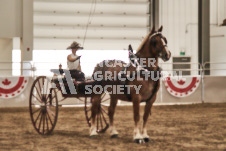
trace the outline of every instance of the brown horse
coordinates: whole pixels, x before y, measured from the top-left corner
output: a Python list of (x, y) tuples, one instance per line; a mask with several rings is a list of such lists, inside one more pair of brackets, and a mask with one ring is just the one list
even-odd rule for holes
[[(131, 101), (133, 104), (133, 108), (135, 125), (133, 139), (138, 143), (145, 141), (145, 142), (149, 142), (149, 137), (147, 133), (146, 125), (148, 117), (151, 112), (151, 108), (156, 99), (158, 89), (160, 84), (159, 79), (155, 80), (152, 78), (157, 76), (151, 76), (146, 79), (143, 73), (138, 77), (138, 73), (146, 72), (150, 72), (152, 75), (159, 71), (158, 62), (158, 57), (165, 61), (169, 61), (171, 54), (167, 47), (167, 42), (166, 38), (161, 34), (163, 27), (161, 26), (156, 32), (154, 26), (152, 31), (147, 35), (138, 49), (136, 54), (134, 54), (135, 59), (129, 65), (125, 67), (125, 63), (121, 61), (115, 60), (104, 61), (96, 66), (93, 75), (98, 72), (102, 74), (102, 77), (107, 78), (108, 81), (110, 76), (114, 79), (112, 83), (116, 85), (126, 85), (128, 86), (125, 93), (115, 94), (110, 94), (110, 105), (108, 111), (109, 118), (110, 122), (110, 131), (111, 137), (117, 137), (118, 133), (114, 125), (113, 119), (118, 99), (125, 101)], [(100, 102), (101, 94), (94, 94), (92, 98), (92, 113), (91, 117), (92, 117), (90, 132), (90, 136), (98, 135), (96, 131), (95, 118), (99, 111), (98, 106), (99, 108)], [(140, 102), (146, 102), (144, 115), (143, 116), (143, 123), (141, 132), (139, 128), (140, 114)], [(121, 81), (122, 77), (130, 77), (132, 76), (136, 77), (132, 80)], [(126, 74), (121, 74), (121, 78), (115, 79), (113, 78), (114, 76), (111, 72), (120, 76), (121, 71)], [(111, 93), (112, 87), (108, 87), (107, 91)], [(107, 85), (106, 78), (105, 80), (102, 85), (103, 86)], [(136, 74), (130, 74), (134, 72)], [(105, 64), (102, 63), (107, 63), (107, 65)]]

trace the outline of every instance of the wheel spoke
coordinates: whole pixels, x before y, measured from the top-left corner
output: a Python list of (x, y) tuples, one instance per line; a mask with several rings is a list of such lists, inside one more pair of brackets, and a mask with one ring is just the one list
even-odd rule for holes
[[(46, 98), (46, 104), (49, 103), (50, 100), (52, 100), (50, 99), (50, 94), (49, 95), (47, 95), (48, 97)], [(49, 100), (49, 101), (48, 100)]]
[(104, 104), (100, 104), (105, 107), (109, 107), (109, 105)]
[(37, 121), (42, 112), (43, 111), (40, 111), (38, 116), (34, 122), (36, 124)]
[[(51, 110), (49, 106), (48, 105), (47, 108), (47, 112), (50, 112), (50, 115), (55, 118), (55, 113)], [(53, 106), (55, 109), (55, 106), (51, 105), (50, 106)]]
[(101, 100), (105, 97), (106, 93), (105, 92), (101, 98)]
[(49, 85), (48, 84), (48, 80), (46, 78), (46, 95), (45, 93), (46, 97), (45, 96), (46, 99), (47, 101), (48, 95), (48, 91)]
[(42, 91), (41, 86), (39, 81), (38, 79), (38, 83), (39, 89), (42, 95)]
[(102, 102), (102, 103), (107, 101), (111, 99), (109, 98), (106, 99), (100, 102)]
[(42, 84), (43, 88), (42, 86), (43, 91), (43, 95), (45, 99), (46, 98), (45, 89), (45, 79), (46, 78), (42, 77)]
[[(50, 99), (50, 97), (49, 98), (48, 96), (47, 103), (48, 103), (52, 100), (57, 97), (57, 95), (53, 95), (55, 96)], [(50, 96), (50, 95), (52, 94), (48, 95)], [(48, 100), (49, 100), (49, 101), (48, 102)]]
[(53, 128), (53, 123), (50, 116), (48, 112), (47, 111), (47, 115), (49, 118), (50, 122)]
[(97, 115), (97, 131), (99, 131), (99, 112)]
[(43, 114), (42, 112), (39, 124), (39, 128), (38, 129), (40, 133), (40, 129), (42, 121)]
[(104, 112), (104, 113), (108, 115), (108, 114), (102, 106), (101, 108)]
[(41, 94), (40, 94), (38, 89), (35, 85), (34, 87), (36, 88), (36, 93), (37, 91), (38, 95), (42, 101), (42, 99)]
[(105, 123), (107, 123), (107, 122), (101, 109), (101, 113), (103, 117)]
[(88, 119), (90, 121), (92, 117), (91, 113), (90, 116)]
[(103, 129), (103, 125), (102, 121), (101, 114), (99, 114), (100, 118), (101, 129)]
[(45, 114), (43, 112), (43, 135), (45, 132)]
[(32, 96), (36, 98), (40, 103), (44, 103), (42, 101), (37, 98), (33, 93)]
[(42, 109), (40, 108), (31, 113), (34, 114)]
[(47, 129), (47, 134), (49, 130), (48, 121), (47, 114), (45, 117), (46, 117), (46, 121)]
[[(45, 95), (43, 94), (44, 93), (43, 87), (44, 88), (44, 85), (42, 84), (42, 87), (38, 79), (38, 85), (39, 85), (40, 91), (41, 92), (41, 98), (43, 98), (43, 97), (45, 98)], [(43, 79), (43, 78), (42, 78)], [(42, 81), (43, 81), (43, 80)]]

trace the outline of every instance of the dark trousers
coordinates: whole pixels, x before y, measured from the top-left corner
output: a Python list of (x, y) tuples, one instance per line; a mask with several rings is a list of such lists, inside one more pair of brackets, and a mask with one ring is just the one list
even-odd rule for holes
[(77, 81), (84, 81), (85, 79), (85, 74), (82, 72), (78, 70), (69, 70), (72, 78), (76, 80)]

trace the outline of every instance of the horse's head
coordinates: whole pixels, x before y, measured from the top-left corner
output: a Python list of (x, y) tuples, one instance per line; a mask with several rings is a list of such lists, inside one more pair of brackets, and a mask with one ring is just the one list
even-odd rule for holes
[(159, 31), (155, 31), (155, 27), (153, 27), (151, 32), (147, 35), (143, 42), (138, 49), (138, 54), (143, 57), (156, 58), (160, 57), (163, 61), (167, 61), (169, 60), (171, 56), (171, 52), (169, 50), (167, 46), (167, 40), (162, 34), (163, 27), (162, 26), (157, 30)]
[(163, 27), (162, 26), (157, 30), (159, 31), (155, 31), (155, 29), (153, 26), (152, 30), (149, 35), (148, 41), (147, 41), (150, 46), (150, 49), (149, 49), (154, 56), (158, 56), (160, 58), (164, 61), (168, 61), (169, 60), (171, 56), (171, 52), (169, 50), (167, 46), (167, 40), (162, 34)]

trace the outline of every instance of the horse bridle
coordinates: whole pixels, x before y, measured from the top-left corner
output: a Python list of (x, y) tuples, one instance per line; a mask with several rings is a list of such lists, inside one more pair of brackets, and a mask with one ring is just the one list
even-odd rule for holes
[[(123, 67), (123, 69), (121, 70), (125, 75), (127, 67), (129, 67), (131, 65), (136, 68), (136, 71), (139, 72), (141, 71), (150, 72), (147, 68), (141, 66), (139, 62), (136, 54), (134, 54), (131, 46), (129, 46), (129, 51), (128, 49), (129, 53), (130, 62), (127, 66)], [(163, 59), (164, 59), (162, 54), (163, 52), (163, 48), (166, 48), (167, 46), (166, 42), (164, 41), (163, 36), (161, 32), (155, 32), (154, 34), (150, 35), (149, 39), (150, 39), (157, 35), (160, 35), (161, 40), (163, 41), (163, 45), (160, 51), (159, 52), (158, 56), (162, 58)], [(161, 71), (161, 69), (162, 68), (158, 67), (158, 70)]]
[(163, 43), (163, 45), (162, 45), (160, 50), (158, 52), (158, 57), (162, 57), (160, 58), (164, 59), (163, 56), (163, 52), (164, 48), (167, 48), (168, 47), (167, 44), (163, 38), (163, 36), (161, 32), (157, 32), (153, 34), (149, 37), (150, 39), (151, 40), (154, 36), (159, 35), (161, 39), (161, 40)]
[[(123, 67), (124, 68), (120, 71), (124, 74), (126, 74), (127, 68), (131, 65), (136, 68), (136, 71), (139, 72), (143, 71), (147, 73), (151, 72), (145, 67), (141, 66), (141, 65), (138, 60), (137, 55), (133, 53), (132, 47), (130, 46), (131, 49), (127, 50), (129, 51), (129, 55), (130, 63)], [(158, 66), (157, 71), (161, 71), (161, 68), (159, 67)], [(120, 72), (119, 74), (121, 74)]]

